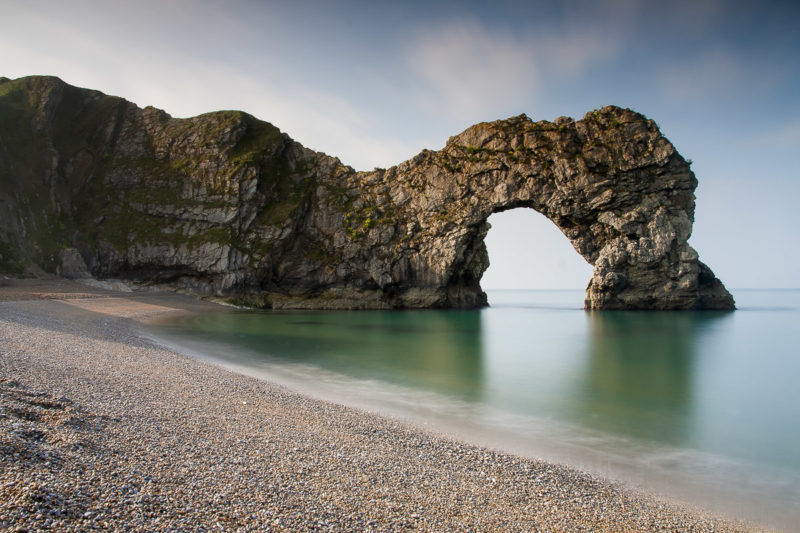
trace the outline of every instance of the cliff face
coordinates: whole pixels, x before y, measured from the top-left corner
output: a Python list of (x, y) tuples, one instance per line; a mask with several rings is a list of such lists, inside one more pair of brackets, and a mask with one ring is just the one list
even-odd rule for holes
[(490, 214), (515, 207), (532, 207), (552, 220), (595, 270), (586, 292), (587, 309), (732, 309), (733, 299), (687, 243), (693, 223), (695, 177), (686, 162), (648, 119), (631, 111), (610, 106), (587, 114), (582, 120), (532, 121), (524, 116), (475, 125), (450, 140), (441, 152), (426, 151), (390, 169), (358, 173), (331, 157), (306, 149), (271, 125), (242, 112), (224, 111), (178, 120), (155, 108), (142, 109), (122, 99), (70, 86), (55, 78), (34, 77), (0, 81), (0, 270), (20, 274), (31, 262), (53, 272), (75, 264), (75, 247), (94, 276), (171, 284), (249, 304), (277, 307), (366, 308), (425, 307), (476, 307), (487, 303), (478, 281), (489, 264), (484, 242)]

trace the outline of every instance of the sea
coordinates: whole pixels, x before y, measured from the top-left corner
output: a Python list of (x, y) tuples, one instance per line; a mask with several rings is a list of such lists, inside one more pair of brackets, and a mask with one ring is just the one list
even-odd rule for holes
[(733, 290), (738, 310), (731, 312), (584, 311), (582, 290), (488, 291), (490, 307), (476, 310), (341, 311), (223, 311), (181, 316), (149, 327), (148, 334), (164, 345), (242, 373), (276, 382), (307, 395), (407, 420), (430, 431), (514, 454), (564, 464), (674, 500), (776, 528), (796, 531), (800, 522), (800, 290)]

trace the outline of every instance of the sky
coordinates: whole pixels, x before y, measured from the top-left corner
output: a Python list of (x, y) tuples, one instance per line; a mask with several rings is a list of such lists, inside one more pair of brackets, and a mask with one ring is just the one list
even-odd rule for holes
[[(141, 106), (152, 105), (181, 118), (221, 109), (241, 109), (274, 124), (307, 147), (336, 156), (358, 170), (392, 166), (425, 149), (441, 149), (449, 137), (476, 123), (525, 113), (534, 120), (576, 117), (608, 104), (631, 108), (654, 119), (682, 155), (691, 160), (699, 182), (694, 230), (689, 242), (729, 288), (799, 287), (800, 261), (800, 164), (800, 3), (759, 1), (538, 1), (448, 2), (195, 0), (75, 1), (0, 0), (0, 76), (55, 75), (69, 83), (121, 96)], [(486, 239), (491, 264), (481, 284), (485, 288), (585, 288), (592, 271), (550, 221), (532, 210), (516, 210), (491, 216), (492, 229)]]

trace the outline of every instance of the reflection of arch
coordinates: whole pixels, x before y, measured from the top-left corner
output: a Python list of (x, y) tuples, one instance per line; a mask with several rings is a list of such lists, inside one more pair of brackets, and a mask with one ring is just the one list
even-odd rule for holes
[(588, 362), (584, 377), (576, 386), (576, 396), (582, 399), (575, 414), (584, 423), (598, 429), (617, 432), (636, 437), (679, 445), (686, 444), (693, 429), (694, 388), (698, 339), (709, 325), (729, 315), (717, 313), (641, 313), (614, 312), (589, 314), (591, 337)]

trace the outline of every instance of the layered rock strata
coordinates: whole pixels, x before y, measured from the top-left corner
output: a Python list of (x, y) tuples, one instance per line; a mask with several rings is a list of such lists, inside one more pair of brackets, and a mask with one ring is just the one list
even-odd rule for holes
[(32, 264), (56, 273), (66, 256), (71, 272), (83, 270), (67, 247), (76, 249), (92, 276), (150, 283), (164, 283), (247, 304), (269, 307), (343, 308), (469, 308), (487, 305), (479, 281), (489, 262), (484, 242), (491, 213), (519, 207), (533, 208), (551, 219), (595, 270), (586, 290), (586, 309), (733, 309), (733, 298), (687, 242), (692, 230), (696, 179), (689, 166), (652, 121), (633, 111), (610, 106), (588, 113), (580, 120), (533, 121), (524, 115), (474, 126), (449, 139), (442, 151), (426, 151), (392, 168), (358, 173), (335, 158), (305, 148), (271, 125), (240, 111), (215, 112), (188, 119), (176, 119), (153, 107), (141, 108), (123, 99), (73, 87), (52, 76), (0, 80), (0, 270), (20, 274)]

